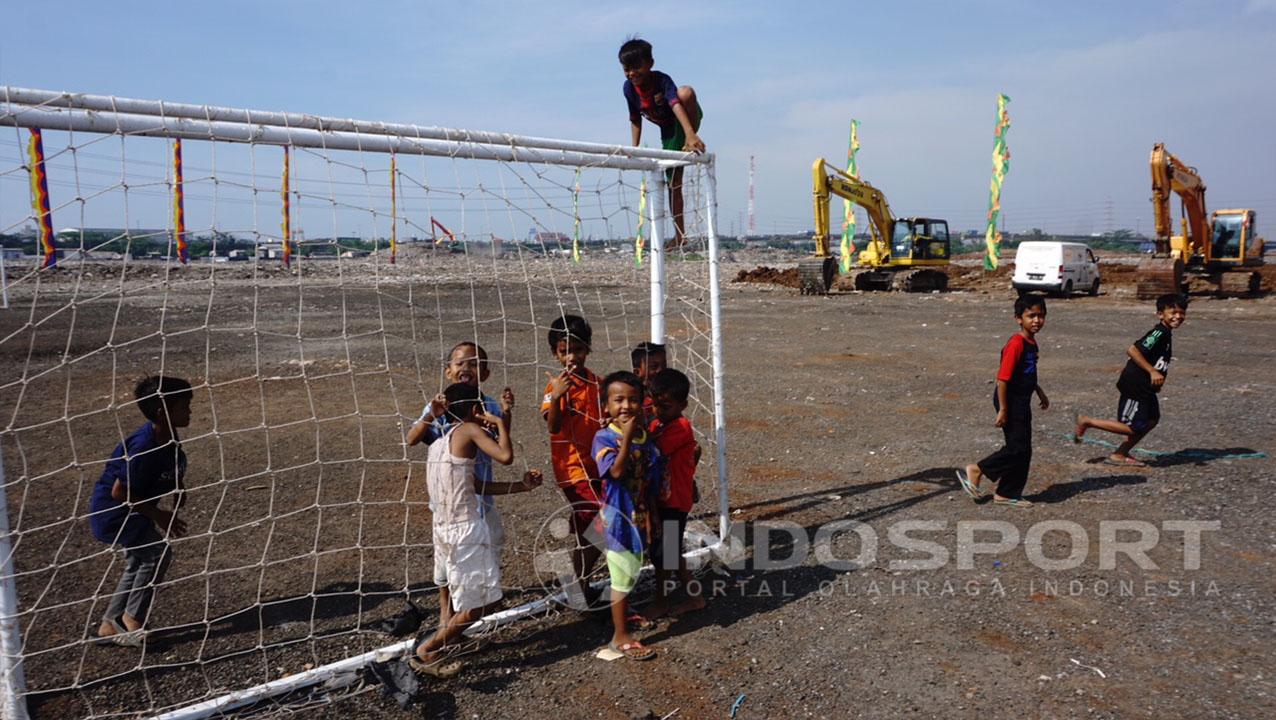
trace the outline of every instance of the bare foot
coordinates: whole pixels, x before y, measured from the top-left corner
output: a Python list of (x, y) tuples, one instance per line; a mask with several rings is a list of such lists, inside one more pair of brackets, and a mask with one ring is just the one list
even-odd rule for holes
[(982, 478), (982, 474), (977, 464), (970, 464), (966, 466), (967, 479), (968, 478), (972, 487), (978, 492), (980, 485)]
[(675, 616), (679, 616), (687, 613), (704, 609), (708, 605), (703, 596), (698, 595), (690, 597), (685, 601), (671, 609), (671, 614)]

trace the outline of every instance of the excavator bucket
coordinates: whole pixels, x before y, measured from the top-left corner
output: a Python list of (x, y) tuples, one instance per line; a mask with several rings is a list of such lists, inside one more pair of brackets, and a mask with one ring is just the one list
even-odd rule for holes
[(1181, 259), (1154, 258), (1143, 261), (1138, 268), (1138, 274), (1137, 297), (1142, 300), (1155, 299), (1161, 295), (1182, 292), (1184, 265)]
[(827, 294), (837, 273), (837, 260), (832, 257), (822, 257), (816, 256), (799, 261), (798, 270), (800, 293), (804, 295), (822, 295)]

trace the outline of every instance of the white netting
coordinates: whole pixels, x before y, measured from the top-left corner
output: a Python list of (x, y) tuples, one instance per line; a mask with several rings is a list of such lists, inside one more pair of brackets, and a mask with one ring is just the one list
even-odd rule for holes
[[(633, 254), (643, 178), (657, 207), (658, 163), (614, 152), (577, 165), (476, 157), (478, 145), (459, 144), (451, 157), (395, 154), (396, 202), (391, 206), (391, 154), (367, 149), (290, 147), (291, 270), (281, 260), (283, 146), (185, 137), (182, 147), (184, 214), (191, 261), (179, 264), (174, 235), (174, 139), (124, 124), (124, 112), (92, 111), (93, 133), (68, 123), (75, 110), (0, 103), (0, 177), (0, 219), (8, 309), (0, 312), (0, 431), (28, 706), (38, 717), (118, 717), (166, 711), (382, 647), (393, 640), (369, 628), (413, 598), (433, 610), (431, 533), (425, 486), (425, 446), (406, 447), (405, 432), (444, 383), (443, 355), (460, 340), (477, 340), (491, 357), (487, 394), (513, 387), (516, 463), (496, 470), (496, 480), (518, 479), (526, 467), (544, 469), (548, 482), (535, 492), (498, 499), (507, 529), (502, 565), (507, 608), (545, 595), (535, 562), (542, 526), (564, 503), (552, 479), (547, 430), (537, 410), (549, 371), (559, 369), (546, 341), (547, 326), (564, 312), (585, 316), (595, 333), (589, 366), (600, 374), (630, 367), (629, 349), (650, 337), (649, 255), (639, 268)], [(188, 379), (194, 387), (193, 417), (181, 440), (189, 461), (184, 518), (190, 534), (171, 541), (173, 563), (156, 593), (145, 648), (130, 649), (92, 643), (121, 569), (122, 554), (89, 534), (89, 498), (113, 448), (144, 422), (131, 395), (138, 378), (159, 373)], [(703, 497), (695, 512), (716, 535), (719, 513), (707, 235), (711, 164), (685, 167), (686, 246), (666, 254), (668, 362), (692, 378), (690, 418), (705, 451), (697, 476)], [(29, 128), (40, 119), (49, 203), (60, 259), (43, 269), (30, 186)], [(357, 127), (349, 134), (375, 145), (391, 135), (361, 134)], [(668, 216), (657, 219), (662, 241), (673, 236)], [(579, 237), (580, 262), (571, 260), (574, 235)]]

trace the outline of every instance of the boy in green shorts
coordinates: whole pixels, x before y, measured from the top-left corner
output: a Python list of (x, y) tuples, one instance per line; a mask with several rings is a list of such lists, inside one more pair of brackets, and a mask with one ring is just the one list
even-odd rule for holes
[[(649, 42), (633, 37), (621, 45), (619, 59), (627, 79), (622, 88), (628, 105), (633, 145), (639, 146), (643, 129), (641, 121), (644, 116), (660, 128), (662, 147), (667, 150), (703, 153), (706, 146), (697, 133), (704, 115), (694, 89), (689, 86), (677, 86), (668, 74), (653, 70), (652, 46)], [(683, 168), (679, 167), (668, 171), (670, 211), (674, 219), (675, 236), (671, 246), (680, 247), (684, 244), (683, 201), (682, 188)]]

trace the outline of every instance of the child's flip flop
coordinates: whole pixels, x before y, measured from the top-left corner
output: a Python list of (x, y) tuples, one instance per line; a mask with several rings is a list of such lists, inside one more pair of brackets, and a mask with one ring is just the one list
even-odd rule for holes
[(637, 641), (633, 641), (619, 645), (609, 642), (608, 647), (614, 651), (621, 653), (627, 660), (642, 661), (653, 660), (656, 656), (656, 651), (643, 645)]
[(1112, 466), (1143, 468), (1148, 467), (1147, 463), (1130, 456), (1125, 456), (1121, 459), (1109, 456), (1102, 460), (1104, 464)]
[(970, 481), (966, 473), (961, 470), (956, 470), (956, 476), (965, 492), (974, 500), (980, 499), (984, 494), (974, 486)]
[(422, 661), (414, 655), (408, 658), (408, 664), (410, 668), (419, 674), (440, 679), (449, 679), (460, 673), (465, 666), (463, 662), (459, 661), (446, 662), (436, 661), (427, 663)]
[(994, 505), (1024, 508), (1032, 507), (1035, 503), (1021, 498), (994, 498)]

